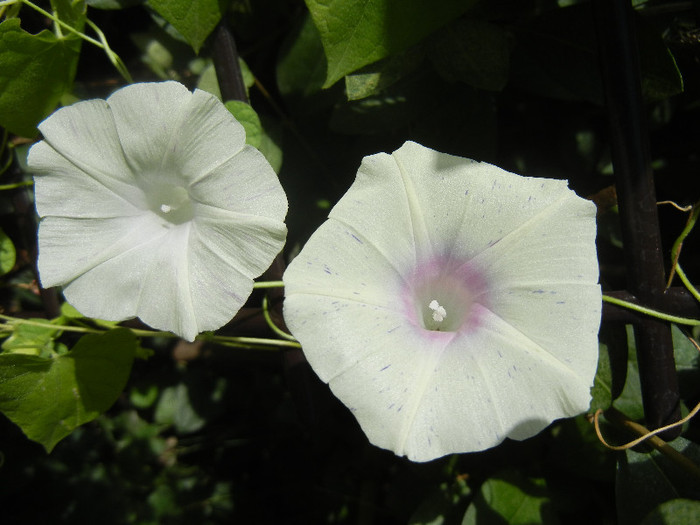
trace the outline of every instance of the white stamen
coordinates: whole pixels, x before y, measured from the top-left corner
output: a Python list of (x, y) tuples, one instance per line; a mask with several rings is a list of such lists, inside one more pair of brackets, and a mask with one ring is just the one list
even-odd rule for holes
[(428, 306), (433, 312), (432, 316), (434, 321), (438, 322), (442, 322), (446, 318), (447, 314), (445, 308), (438, 303), (437, 300), (432, 300)]
[(171, 211), (172, 209), (171, 205), (163, 204), (160, 206), (160, 208), (163, 213), (167, 213)]

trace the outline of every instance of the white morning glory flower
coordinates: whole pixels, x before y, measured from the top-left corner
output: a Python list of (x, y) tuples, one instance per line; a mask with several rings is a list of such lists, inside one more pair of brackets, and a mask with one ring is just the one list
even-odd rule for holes
[(409, 141), (391, 155), (383, 153), (364, 158), (353, 185), (286, 270), (284, 316), (289, 329), (298, 338), (313, 369), (354, 414), (372, 443), (415, 461), (426, 461), (451, 453), (478, 451), (497, 445), (507, 437), (520, 440), (533, 436), (554, 420), (587, 411), (597, 363), (601, 299), (595, 243), (595, 206), (568, 189), (566, 181), (523, 177), (491, 165), (443, 154)]
[(276, 174), (260, 152), (245, 143), (245, 130), (216, 97), (197, 89), (193, 93), (177, 82), (133, 84), (117, 91), (106, 100), (87, 100), (58, 110), (38, 126), (45, 139), (31, 148), (27, 164), (35, 176), (36, 209), (40, 217), (38, 270), (43, 287), (62, 286), (66, 300), (86, 316), (117, 321), (138, 316), (149, 325), (193, 340), (199, 332), (217, 329), (230, 320), (251, 294), (254, 279), (267, 269), (285, 242), (287, 201)]

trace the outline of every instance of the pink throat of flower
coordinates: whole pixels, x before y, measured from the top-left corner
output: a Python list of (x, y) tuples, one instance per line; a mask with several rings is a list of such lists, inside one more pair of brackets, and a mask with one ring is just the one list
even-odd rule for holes
[(484, 305), (488, 302), (488, 286), (483, 272), (468, 261), (456, 260), (448, 256), (437, 256), (418, 264), (405, 281), (401, 295), (407, 317), (414, 325), (428, 331), (451, 333), (474, 329), (479, 324), (479, 304)]

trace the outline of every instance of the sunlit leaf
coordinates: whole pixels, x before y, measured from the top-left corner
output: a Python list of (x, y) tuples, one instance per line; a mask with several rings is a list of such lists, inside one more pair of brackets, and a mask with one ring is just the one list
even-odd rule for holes
[(9, 272), (14, 267), (16, 259), (16, 251), (12, 241), (1, 228), (0, 230), (0, 275), (3, 275)]
[(119, 329), (100, 335), (87, 335), (80, 339), (70, 352), (54, 358), (43, 358), (36, 356), (8, 353), (0, 354), (0, 411), (21, 428), (27, 437), (40, 443), (49, 453), (58, 442), (79, 426), (93, 419), (110, 407), (122, 391), (130, 373), (136, 345), (135, 339), (130, 331)]
[(52, 32), (45, 30), (33, 36), (22, 29), (18, 18), (12, 18), (0, 23), (0, 124), (11, 132), (22, 136), (33, 137), (37, 132), (36, 125), (42, 120), (55, 108), (63, 94), (71, 88), (76, 69), (81, 43), (80, 39), (71, 35), (64, 38), (57, 38)]
[(324, 87), (330, 86), (347, 74), (386, 56), (403, 50), (416, 43), (446, 23), (468, 10), (476, 2), (472, 0), (445, 0), (437, 3), (427, 0), (407, 2), (400, 0), (305, 0), (315, 24), (319, 30), (328, 62), (328, 70)]
[(512, 525), (551, 524), (559, 523), (552, 511), (549, 494), (544, 479), (530, 479), (514, 472), (509, 472), (499, 477), (488, 479), (482, 486), (479, 493), (464, 515), (462, 525), (501, 525), (505, 523)]
[(403, 53), (383, 59), (367, 66), (356, 72), (345, 77), (346, 93), (348, 100), (359, 100), (376, 94), (397, 82), (404, 76), (419, 67), (424, 57), (424, 50), (418, 46)]
[(28, 323), (23, 323), (16, 326), (11, 335), (2, 344), (2, 350), (9, 352), (20, 354), (38, 355), (51, 350), (53, 340), (59, 328), (55, 327), (40, 326), (29, 324), (29, 322), (34, 321), (46, 323), (46, 319), (28, 319)]
[(148, 4), (178, 31), (192, 47), (197, 54), (204, 42), (217, 25), (226, 9), (229, 0), (149, 0)]
[(246, 135), (246, 143), (256, 148), (259, 148), (264, 133), (260, 119), (254, 109), (248, 104), (241, 101), (232, 100), (226, 102), (225, 106), (238, 121), (242, 124), (245, 129)]
[(145, 0), (86, 0), (86, 4), (97, 9), (112, 10), (117, 10), (121, 9), (142, 3)]

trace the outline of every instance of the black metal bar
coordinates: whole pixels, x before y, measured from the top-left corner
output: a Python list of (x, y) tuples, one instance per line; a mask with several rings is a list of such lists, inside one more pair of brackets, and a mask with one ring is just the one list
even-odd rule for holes
[(214, 65), (223, 101), (234, 100), (249, 102), (239, 63), (239, 57), (233, 36), (224, 17), (214, 31), (213, 42), (213, 57)]
[[(641, 88), (641, 77), (633, 11), (630, 0), (593, 0), (604, 85), (610, 121), (613, 165), (615, 173), (628, 277), (627, 289), (643, 303), (653, 308), (662, 308), (665, 282), (655, 193)], [(676, 374), (670, 326), (664, 322), (648, 318), (635, 325), (635, 335), (643, 401), (647, 426), (655, 428), (677, 421), (680, 417), (678, 382)], [(665, 434), (666, 439), (678, 434), (679, 430)]]

